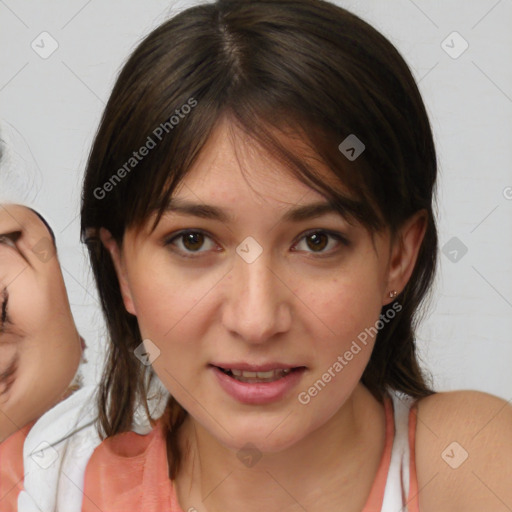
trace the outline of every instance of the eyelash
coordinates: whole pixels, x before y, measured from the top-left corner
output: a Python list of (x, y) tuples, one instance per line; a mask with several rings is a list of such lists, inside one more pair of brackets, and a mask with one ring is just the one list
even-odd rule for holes
[[(2, 334), (6, 332), (6, 325), (11, 324), (7, 311), (9, 296), (7, 288), (3, 288), (1, 295), (1, 309), (0, 332)], [(18, 250), (15, 243), (21, 236), (21, 231), (16, 231), (11, 233), (6, 233), (0, 234), (0, 244), (6, 245), (15, 249)]]
[(5, 325), (9, 323), (10, 323), (7, 313), (7, 307), (8, 303), (9, 295), (6, 288), (4, 288), (1, 295), (2, 299), (1, 308), (1, 314), (0, 333), (4, 333), (5, 331)]
[[(323, 229), (313, 229), (305, 233), (299, 238), (297, 243), (303, 239), (314, 234), (324, 234), (340, 242), (347, 248), (350, 244), (349, 240), (339, 233)], [(200, 229), (189, 229), (187, 230), (183, 230), (177, 233), (173, 234), (165, 240), (164, 244), (167, 246), (173, 245), (173, 242), (178, 239), (183, 237), (188, 234), (201, 234), (209, 238), (213, 238), (205, 231)], [(190, 254), (200, 254), (207, 251), (199, 251), (186, 253), (180, 249), (172, 249), (176, 252), (179, 253), (182, 257), (191, 259), (200, 257), (196, 255), (191, 256)], [(315, 254), (314, 258), (319, 258), (331, 256), (330, 252), (326, 254), (322, 252), (318, 253), (312, 252), (309, 254)]]

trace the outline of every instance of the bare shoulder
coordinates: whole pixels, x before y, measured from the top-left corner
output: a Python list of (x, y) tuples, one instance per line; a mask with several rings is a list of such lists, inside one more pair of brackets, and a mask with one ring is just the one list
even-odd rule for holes
[(500, 398), (480, 391), (454, 391), (434, 394), (418, 401), (416, 437), (416, 464), (419, 494), (420, 512), (442, 512), (455, 510), (497, 512), (512, 512), (512, 404)]

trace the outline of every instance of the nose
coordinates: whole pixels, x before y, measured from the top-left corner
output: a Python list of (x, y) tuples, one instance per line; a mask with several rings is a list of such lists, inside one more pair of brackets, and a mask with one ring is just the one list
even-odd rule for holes
[(222, 317), (224, 327), (233, 334), (251, 344), (261, 344), (270, 339), (277, 334), (286, 332), (290, 329), (291, 321), (291, 308), (290, 299), (293, 294), (285, 283), (284, 276), (279, 275), (270, 265), (270, 261), (265, 255), (265, 251), (254, 262), (248, 263), (240, 257), (236, 256), (234, 265), (228, 277), (228, 283)]

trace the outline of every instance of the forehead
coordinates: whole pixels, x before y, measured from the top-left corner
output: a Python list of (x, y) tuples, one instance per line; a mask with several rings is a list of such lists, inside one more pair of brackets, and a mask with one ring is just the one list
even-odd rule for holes
[[(189, 206), (194, 208), (193, 216), (198, 212), (200, 217), (258, 227), (268, 221), (268, 216), (275, 216), (275, 223), (280, 222), (308, 220), (314, 217), (310, 212), (292, 212), (300, 207), (315, 207), (317, 216), (321, 216), (318, 208), (338, 214), (350, 225), (366, 225), (361, 216), (367, 209), (366, 198), (344, 184), (341, 176), (326, 163), (306, 136), (300, 131), (284, 125), (278, 129), (269, 125), (265, 125), (272, 138), (285, 152), (274, 154), (251, 135), (247, 133), (227, 116), (222, 116), (217, 122), (209, 137), (179, 182), (173, 185), (172, 194), (155, 192), (158, 196), (151, 200), (140, 221), (135, 221), (126, 229), (135, 235), (153, 233), (163, 218), (172, 213), (191, 213)], [(186, 208), (176, 207), (176, 203), (189, 203)], [(168, 186), (174, 178), (169, 176)]]
[[(268, 204), (273, 202), (276, 206), (283, 205), (298, 204), (305, 201), (320, 200), (325, 197), (294, 175), (290, 168), (226, 118), (221, 118), (193, 164), (174, 192), (173, 196), (192, 198), (198, 202), (207, 198), (234, 205), (245, 204), (248, 192), (256, 200)], [(290, 151), (303, 160), (307, 160), (324, 182), (332, 182), (332, 186), (346, 195), (351, 196), (348, 190), (344, 189), (331, 171), (298, 134), (284, 134), (274, 129), (272, 135)]]

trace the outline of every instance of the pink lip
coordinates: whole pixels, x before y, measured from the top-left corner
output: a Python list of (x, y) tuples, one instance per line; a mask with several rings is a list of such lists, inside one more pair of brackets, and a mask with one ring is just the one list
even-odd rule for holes
[(233, 369), (245, 371), (258, 371), (262, 372), (277, 369), (288, 369), (297, 368), (302, 365), (292, 365), (284, 363), (276, 362), (271, 362), (263, 364), (249, 364), (244, 362), (240, 362), (226, 363), (221, 362), (219, 363), (212, 363), (213, 366), (215, 366), (226, 369)]
[[(261, 405), (277, 401), (281, 399), (292, 389), (296, 386), (301, 379), (306, 367), (299, 368), (285, 376), (273, 382), (261, 383), (247, 383), (238, 381), (231, 377), (215, 366), (210, 367), (224, 391), (237, 400), (242, 403), (252, 405)], [(275, 368), (280, 366), (278, 365), (272, 367)]]

